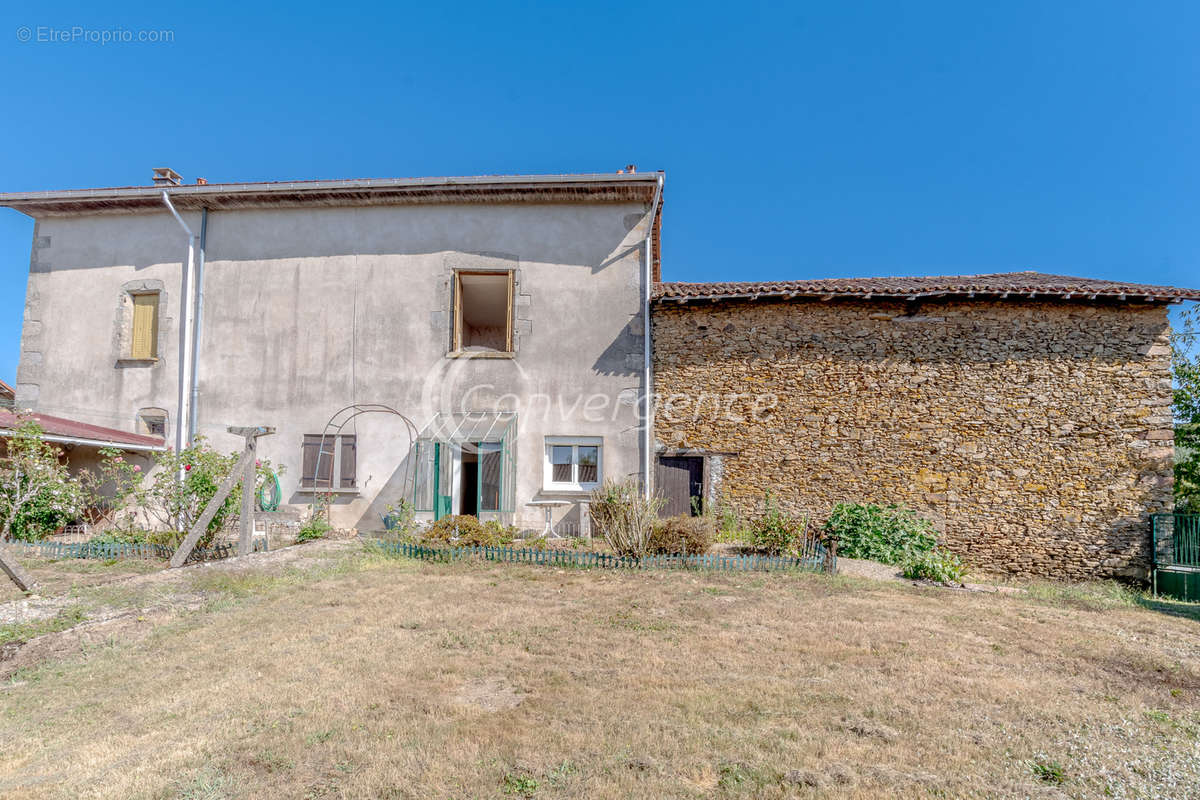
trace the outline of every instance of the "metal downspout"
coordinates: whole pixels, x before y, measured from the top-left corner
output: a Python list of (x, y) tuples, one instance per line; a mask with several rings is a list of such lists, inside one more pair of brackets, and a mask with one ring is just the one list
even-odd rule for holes
[(179, 307), (180, 325), (180, 352), (179, 379), (175, 428), (175, 452), (180, 452), (190, 444), (190, 439), (185, 438), (188, 424), (188, 401), (191, 395), (187, 390), (187, 384), (191, 371), (191, 341), (190, 310), (193, 304), (192, 291), (192, 277), (196, 236), (174, 207), (167, 192), (163, 191), (161, 196), (165, 205), (188, 236), (188, 253), (182, 277), (181, 296)]
[(191, 351), (190, 394), (188, 429), (188, 442), (194, 441), (198, 431), (198, 352), (202, 329), (204, 294), (204, 279), (208, 216), (208, 210), (206, 206), (202, 211), (199, 241), (199, 250), (195, 274), (195, 299), (193, 317)]
[(643, 481), (645, 497), (649, 500), (652, 496), (653, 422), (652, 348), (651, 335), (651, 314), (653, 254), (653, 240), (655, 224), (662, 192), (664, 177), (661, 172), (657, 178), (656, 190), (648, 219), (649, 223), (645, 243), (645, 290), (643, 314), (644, 320), (644, 363), (643, 367), (644, 403), (643, 411), (644, 477)]

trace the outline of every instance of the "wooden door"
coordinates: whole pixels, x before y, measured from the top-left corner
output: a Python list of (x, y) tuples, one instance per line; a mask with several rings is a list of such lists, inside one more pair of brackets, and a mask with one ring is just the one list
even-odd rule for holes
[(694, 514), (703, 498), (703, 458), (690, 456), (659, 456), (656, 471), (656, 492), (666, 501), (659, 513), (662, 517)]

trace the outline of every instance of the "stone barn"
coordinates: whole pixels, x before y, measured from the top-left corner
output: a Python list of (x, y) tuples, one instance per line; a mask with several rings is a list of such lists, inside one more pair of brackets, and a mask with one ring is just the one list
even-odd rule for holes
[(822, 521), (838, 501), (900, 503), (935, 521), (947, 546), (978, 570), (1074, 579), (1144, 574), (1148, 563), (1148, 513), (1172, 510), (1173, 450), (1168, 305), (1200, 298), (1198, 291), (1023, 272), (959, 277), (887, 278), (757, 283), (657, 283), (653, 312), (656, 479), (674, 510), (721, 501), (753, 516), (767, 492), (784, 508)]

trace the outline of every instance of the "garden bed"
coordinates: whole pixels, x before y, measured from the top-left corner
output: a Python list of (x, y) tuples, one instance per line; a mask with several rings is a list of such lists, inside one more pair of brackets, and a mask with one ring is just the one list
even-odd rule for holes
[(522, 546), (519, 540), (508, 546), (466, 546), (462, 547), (369, 538), (371, 544), (385, 553), (426, 561), (448, 562), (474, 558), (487, 561), (589, 569), (691, 569), (740, 572), (757, 571), (801, 570), (814, 572), (834, 570), (836, 560), (826, 560), (824, 550), (811, 557), (777, 556), (761, 554), (726, 555), (709, 553), (696, 555), (676, 554), (652, 554), (639, 557), (626, 557), (590, 550), (558, 549), (552, 545), (534, 548)]

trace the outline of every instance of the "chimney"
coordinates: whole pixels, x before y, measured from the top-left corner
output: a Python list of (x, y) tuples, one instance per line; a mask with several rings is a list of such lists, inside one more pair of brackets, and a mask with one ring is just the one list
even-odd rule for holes
[(207, 185), (208, 183), (207, 179), (202, 177), (198, 177), (196, 180), (196, 184), (199, 185)]
[(626, 165), (625, 169), (628, 173), (633, 174), (637, 171), (636, 165), (632, 164), (628, 164), (630, 165)]
[(153, 184), (160, 186), (177, 186), (182, 183), (182, 179), (180, 175), (171, 168), (163, 167), (153, 168)]

